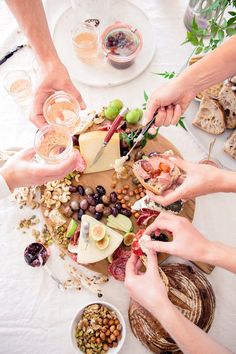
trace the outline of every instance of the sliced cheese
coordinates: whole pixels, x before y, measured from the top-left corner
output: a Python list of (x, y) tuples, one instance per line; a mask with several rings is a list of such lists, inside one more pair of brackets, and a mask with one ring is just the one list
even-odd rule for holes
[(119, 246), (123, 240), (123, 236), (117, 232), (106, 226), (106, 234), (110, 239), (109, 245), (106, 249), (102, 250), (98, 249), (96, 245), (96, 241), (94, 241), (91, 234), (92, 227), (94, 224), (101, 223), (92, 217), (87, 215), (83, 215), (82, 220), (81, 229), (83, 222), (88, 222), (90, 226), (89, 229), (89, 242), (87, 246), (85, 241), (82, 236), (79, 239), (77, 258), (77, 262), (83, 264), (88, 264), (97, 262), (102, 260), (106, 258), (112, 254)]
[(87, 166), (83, 173), (88, 173), (99, 172), (109, 170), (113, 168), (111, 165), (114, 164), (115, 160), (120, 158), (120, 143), (119, 134), (117, 133), (114, 134), (108, 144), (105, 148), (102, 155), (98, 161), (92, 166), (90, 166), (94, 160), (94, 159), (102, 145), (107, 132), (99, 131), (91, 131), (93, 132), (88, 132), (80, 135), (79, 140), (80, 151), (82, 155), (86, 162)]

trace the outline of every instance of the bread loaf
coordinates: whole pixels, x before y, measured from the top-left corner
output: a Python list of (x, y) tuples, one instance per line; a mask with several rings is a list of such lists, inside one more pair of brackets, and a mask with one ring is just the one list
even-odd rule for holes
[[(182, 264), (172, 264), (161, 267), (162, 270), (168, 278), (168, 296), (172, 303), (181, 311), (184, 316), (206, 332), (209, 330), (213, 320), (215, 308), (215, 298), (214, 293), (210, 284), (203, 274), (198, 270), (190, 266)], [(149, 312), (131, 299), (129, 310), (129, 319), (132, 330), (134, 334), (151, 352), (159, 354), (167, 353), (181, 353), (175, 342), (163, 328), (157, 319)]]
[[(219, 94), (219, 101), (223, 108), (225, 112), (226, 129), (227, 128), (236, 128), (236, 91), (234, 90), (234, 86), (236, 90), (236, 84), (230, 81), (226, 83), (225, 83)], [(235, 78), (230, 79), (235, 81)]]
[(204, 97), (201, 101), (200, 105), (199, 110), (196, 117), (193, 121), (192, 124), (206, 132), (210, 134), (218, 135), (223, 133), (224, 132), (226, 128), (225, 119), (225, 115), (223, 109), (217, 100), (214, 99), (209, 97)]
[(229, 154), (229, 155), (235, 159), (236, 159), (236, 130), (234, 130), (232, 134), (230, 136), (226, 141), (224, 144), (224, 151)]

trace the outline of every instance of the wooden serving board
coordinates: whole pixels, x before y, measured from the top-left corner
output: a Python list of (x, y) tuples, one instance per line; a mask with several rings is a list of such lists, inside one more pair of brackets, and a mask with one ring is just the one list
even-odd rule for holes
[[(107, 194), (108, 194), (115, 189), (111, 188), (112, 179), (114, 178), (114, 170), (101, 172), (81, 175), (80, 179), (79, 184), (90, 187), (94, 188), (98, 185), (102, 185), (106, 190)], [(149, 140), (143, 150), (147, 154), (153, 151), (163, 152), (168, 150), (172, 150), (175, 154), (181, 157), (181, 155), (174, 145), (164, 137), (159, 134), (155, 139)], [(108, 274), (108, 262), (105, 258), (104, 260), (91, 264), (83, 265), (91, 270), (105, 274)], [(184, 205), (184, 207), (180, 215), (187, 217), (191, 222), (193, 219), (195, 207), (195, 201), (189, 199)], [(193, 263), (206, 273), (211, 273), (214, 268), (213, 266), (204, 263), (198, 262)], [(159, 265), (170, 256), (167, 254), (162, 253), (158, 255)], [(48, 218), (45, 218), (46, 223), (50, 232), (53, 234), (53, 226), (51, 222)], [(132, 215), (131, 219), (134, 227), (134, 233), (141, 227), (136, 224), (136, 220)], [(123, 180), (122, 183), (132, 185), (131, 177), (127, 180)], [(69, 252), (63, 248), (59, 246), (65, 254), (69, 254)], [(42, 212), (45, 210), (42, 206)], [(105, 223), (106, 219), (104, 218), (103, 222)], [(132, 166), (132, 162), (128, 163)], [(73, 201), (73, 193), (71, 199)], [(119, 188), (118, 184), (116, 188)]]

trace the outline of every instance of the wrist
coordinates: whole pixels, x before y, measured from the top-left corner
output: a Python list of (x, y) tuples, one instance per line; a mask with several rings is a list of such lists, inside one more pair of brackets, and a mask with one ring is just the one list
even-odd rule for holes
[(168, 322), (172, 320), (172, 317), (174, 313), (174, 309), (175, 307), (167, 297), (166, 301), (159, 303), (158, 304), (155, 308), (149, 309), (148, 310), (154, 317), (158, 319), (158, 320), (162, 325), (164, 327), (166, 326)]
[(219, 192), (236, 192), (236, 173), (234, 172), (223, 170), (220, 169), (218, 178), (220, 179), (218, 181), (219, 185)]
[(181, 91), (182, 90), (184, 89), (184, 91), (190, 100), (194, 99), (196, 96), (198, 92), (198, 89), (194, 83), (194, 79), (193, 81), (192, 78), (188, 73), (184, 71), (180, 76), (176, 78), (177, 83)]
[(10, 173), (9, 171), (4, 169), (3, 167), (0, 171), (0, 173), (4, 179), (10, 191), (12, 192), (16, 187), (14, 184), (14, 174)]
[(42, 60), (38, 58), (38, 62), (41, 70), (44, 74), (48, 74), (47, 73), (56, 69), (60, 69), (63, 68), (64, 70), (64, 66), (57, 55), (55, 56), (51, 56), (45, 60), (45, 59)]
[(162, 298), (157, 301), (150, 300), (146, 309), (151, 313), (157, 318), (162, 317), (162, 314), (165, 314), (165, 311), (167, 311), (173, 306), (170, 300), (169, 299), (167, 293), (166, 296), (162, 296)]

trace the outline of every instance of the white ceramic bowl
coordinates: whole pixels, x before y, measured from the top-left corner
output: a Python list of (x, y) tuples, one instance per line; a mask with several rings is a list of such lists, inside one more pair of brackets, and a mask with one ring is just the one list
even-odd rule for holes
[(123, 316), (117, 308), (113, 305), (109, 303), (102, 301), (96, 301), (88, 303), (87, 304), (83, 306), (77, 311), (75, 316), (71, 324), (70, 332), (71, 342), (75, 353), (82, 353), (82, 351), (78, 348), (75, 336), (75, 329), (76, 325), (80, 320), (83, 312), (86, 307), (93, 304), (102, 304), (116, 313), (119, 320), (122, 326), (122, 337), (120, 341), (118, 342), (118, 346), (114, 348), (110, 348), (107, 352), (109, 354), (115, 354), (119, 353), (124, 343), (126, 335), (126, 325)]

